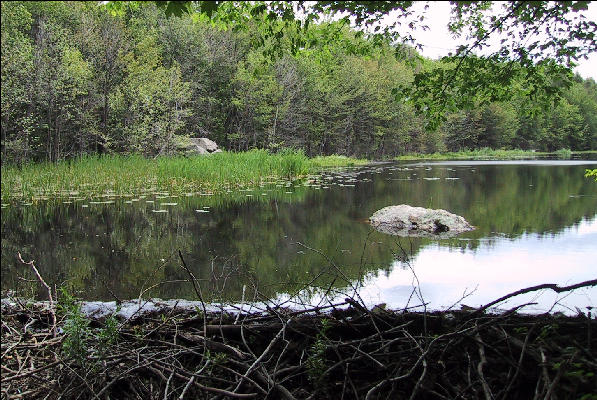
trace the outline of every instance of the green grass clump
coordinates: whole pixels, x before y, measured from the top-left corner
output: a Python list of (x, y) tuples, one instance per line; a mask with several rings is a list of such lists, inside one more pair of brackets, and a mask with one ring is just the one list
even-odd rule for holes
[(338, 156), (309, 159), (302, 151), (286, 150), (273, 154), (261, 149), (238, 153), (226, 152), (216, 153), (208, 156), (145, 158), (139, 155), (114, 155), (90, 156), (57, 163), (40, 163), (21, 166), (3, 166), (1, 184), (2, 202), (6, 203), (16, 199), (28, 201), (37, 199), (74, 196), (95, 197), (106, 195), (136, 195), (160, 191), (175, 194), (195, 192), (223, 192), (230, 189), (254, 186), (264, 183), (284, 179), (290, 180), (302, 177), (324, 166), (355, 165), (358, 160)]
[(345, 156), (341, 155), (331, 155), (329, 156), (318, 156), (311, 159), (311, 163), (314, 168), (336, 167), (355, 166), (364, 165), (370, 162), (365, 159), (358, 159)]
[(559, 159), (570, 159), (572, 155), (572, 151), (569, 149), (562, 148), (562, 149), (556, 151), (555, 153)]
[(202, 190), (216, 191), (237, 186), (253, 186), (265, 181), (280, 178), (292, 179), (305, 175), (309, 172), (310, 167), (308, 158), (301, 151), (286, 151), (275, 154), (271, 154), (264, 150), (253, 150), (248, 152), (236, 153), (223, 152), (205, 156), (161, 158), (157, 160), (156, 184), (159, 189), (174, 193), (182, 191), (186, 192)]

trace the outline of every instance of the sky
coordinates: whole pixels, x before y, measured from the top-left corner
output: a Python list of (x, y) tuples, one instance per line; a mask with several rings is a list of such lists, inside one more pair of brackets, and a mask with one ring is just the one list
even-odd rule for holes
[[(450, 3), (441, 1), (432, 1), (426, 13), (425, 24), (430, 28), (427, 32), (420, 29), (416, 30), (413, 36), (419, 44), (423, 45), (422, 55), (429, 58), (435, 59), (447, 55), (449, 51), (454, 51), (456, 47), (456, 43), (449, 32), (447, 26), (450, 16)], [(590, 55), (588, 60), (579, 60), (579, 66), (574, 69), (584, 78), (592, 78), (597, 80), (597, 52)], [(590, 20), (597, 22), (597, 2), (591, 2), (587, 10), (582, 13)], [(418, 10), (423, 10), (424, 2), (417, 2), (414, 7)]]

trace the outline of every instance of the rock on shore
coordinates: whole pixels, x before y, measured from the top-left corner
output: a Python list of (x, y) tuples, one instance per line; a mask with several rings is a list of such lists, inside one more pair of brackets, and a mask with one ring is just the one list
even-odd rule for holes
[(400, 236), (410, 236), (425, 237), (446, 238), (475, 229), (462, 217), (448, 212), (442, 209), (429, 209), (402, 204), (402, 205), (389, 206), (375, 212), (368, 220), (374, 228), (383, 233)]
[(179, 151), (184, 154), (189, 155), (193, 155), (197, 154), (204, 155), (221, 152), (222, 151), (215, 142), (207, 138), (184, 138), (179, 145)]

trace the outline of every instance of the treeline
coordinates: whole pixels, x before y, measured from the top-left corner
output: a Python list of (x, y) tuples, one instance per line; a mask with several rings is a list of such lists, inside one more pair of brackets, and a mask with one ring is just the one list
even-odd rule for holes
[(87, 154), (138, 152), (150, 156), (171, 154), (186, 146), (188, 137), (209, 137), (228, 150), (299, 148), (309, 155), (338, 153), (379, 159), (405, 153), (482, 148), (517, 148), (549, 151), (564, 148), (579, 150), (597, 149), (597, 83), (577, 77), (562, 99), (549, 111), (529, 115), (530, 104), (523, 81), (510, 102), (478, 105), (470, 110), (447, 114), (447, 121), (434, 130), (426, 129), (427, 121), (406, 101), (397, 101), (395, 88), (411, 85), (415, 71), (440, 67), (439, 62), (413, 58), (400, 62), (394, 55), (398, 48), (374, 44), (340, 22), (314, 24), (301, 33), (301, 46), (297, 46), (297, 31), (288, 23), (275, 39), (264, 33), (276, 23), (260, 17), (247, 18), (244, 26), (232, 28), (199, 14), (168, 18), (153, 3), (131, 6), (116, 16), (95, 2), (2, 2), (1, 16), (2, 52), (2, 164), (44, 160), (55, 161)]

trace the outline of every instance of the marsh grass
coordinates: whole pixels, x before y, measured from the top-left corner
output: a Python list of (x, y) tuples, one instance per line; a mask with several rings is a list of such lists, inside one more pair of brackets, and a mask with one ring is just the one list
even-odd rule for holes
[(329, 156), (319, 156), (315, 157), (310, 160), (313, 167), (323, 168), (328, 167), (338, 167), (366, 165), (371, 161), (365, 159), (358, 159), (340, 155), (331, 155)]
[(559, 159), (570, 159), (572, 156), (572, 151), (569, 149), (563, 148), (559, 150), (555, 152), (555, 153)]
[(470, 159), (477, 158), (506, 159), (519, 158), (534, 158), (537, 156), (551, 154), (518, 149), (510, 150), (495, 150), (488, 148), (482, 148), (484, 149), (472, 150), (465, 150), (457, 152), (434, 153), (428, 154), (407, 154), (396, 157), (395, 159), (400, 161), (405, 160), (418, 160), (422, 159), (431, 160)]
[[(290, 150), (271, 154), (263, 149), (239, 153), (221, 152), (209, 156), (179, 157), (167, 157), (155, 159), (148, 159), (138, 155), (121, 156), (117, 155), (86, 157), (54, 164), (50, 163), (29, 164), (21, 167), (3, 166), (1, 185), (2, 202), (6, 203), (15, 200), (28, 201), (47, 198), (75, 196), (89, 197), (139, 195), (153, 193), (162, 191), (172, 195), (179, 195), (191, 192), (221, 193), (233, 189), (257, 186), (264, 183), (272, 183), (281, 179), (290, 180), (302, 177), (332, 163), (326, 163), (325, 158), (309, 159), (303, 152)], [(344, 157), (335, 157), (332, 165), (354, 165), (355, 160)]]

